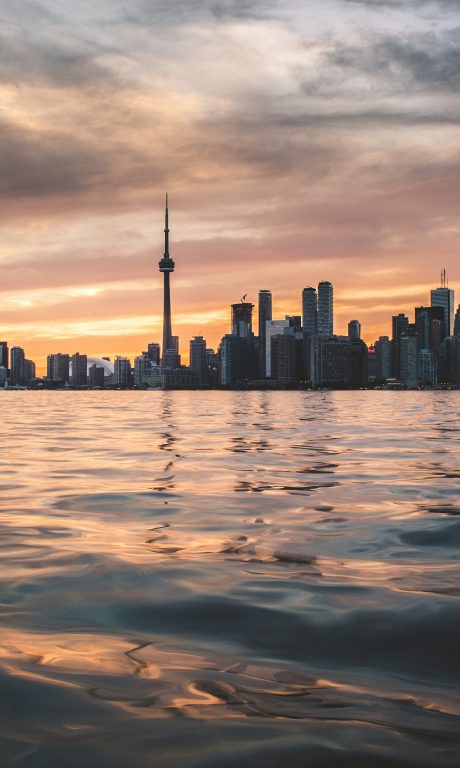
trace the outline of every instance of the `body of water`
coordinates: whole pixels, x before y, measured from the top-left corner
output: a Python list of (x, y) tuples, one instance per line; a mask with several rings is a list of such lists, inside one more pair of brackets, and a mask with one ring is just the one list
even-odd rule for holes
[(0, 512), (1, 581), (0, 604), (0, 765), (27, 768), (199, 768), (304, 766), (371, 768), (386, 766), (457, 766), (460, 753), (460, 440), (459, 393), (447, 392), (1, 392), (0, 397)]

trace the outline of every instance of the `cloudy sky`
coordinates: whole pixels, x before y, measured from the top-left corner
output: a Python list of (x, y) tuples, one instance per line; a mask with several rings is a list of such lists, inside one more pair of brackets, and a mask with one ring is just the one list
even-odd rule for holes
[(360, 319), (367, 342), (390, 330), (390, 315), (428, 301), (429, 289), (438, 285), (441, 266), (447, 268), (450, 286), (460, 290), (459, 238), (460, 104), (460, 0), (64, 0), (2, 0), (0, 4), (0, 263), (0, 337), (20, 346), (42, 366), (48, 351), (86, 352), (94, 355), (137, 354), (151, 341), (161, 339), (162, 289), (156, 262), (161, 257), (164, 191), (170, 192), (172, 254), (177, 263), (173, 281), (173, 331), (179, 334), (183, 353), (192, 334), (202, 333), (213, 346), (228, 328), (229, 304), (245, 294), (256, 303), (259, 288), (273, 290), (275, 317), (300, 313), (300, 288), (326, 278), (335, 284), (336, 332), (344, 332), (349, 319)]

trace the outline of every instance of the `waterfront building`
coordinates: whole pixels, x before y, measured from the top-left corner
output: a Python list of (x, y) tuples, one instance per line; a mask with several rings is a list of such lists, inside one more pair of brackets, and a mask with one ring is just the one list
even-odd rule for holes
[(424, 307), (426, 306), (415, 307), (415, 325), (417, 336), (417, 344), (418, 350), (426, 349), (430, 350), (436, 355), (443, 337), (444, 325), (444, 311), (442, 307), (436, 306)]
[(0, 387), (3, 388), (6, 386), (8, 379), (8, 369), (4, 366), (0, 366)]
[(451, 336), (444, 339), (441, 344), (439, 351), (439, 368), (438, 379), (440, 383), (460, 385), (460, 336)]
[(232, 335), (244, 338), (252, 337), (252, 313), (254, 306), (252, 303), (242, 301), (231, 305), (231, 329)]
[(374, 345), (376, 357), (376, 382), (384, 382), (390, 378), (392, 374), (391, 372), (392, 368), (391, 361), (391, 343), (388, 336), (380, 336)]
[(234, 387), (256, 377), (257, 371), (257, 358), (254, 347), (253, 341), (251, 336), (241, 336), (233, 334), (226, 334), (222, 339), (219, 348), (219, 381), (222, 386)]
[(443, 311), (443, 318), (444, 322), (443, 331), (443, 338), (451, 336), (454, 328), (454, 291), (443, 284), (440, 288), (432, 289), (431, 292), (431, 307), (441, 307)]
[(9, 363), (9, 354), (8, 343), (5, 341), (0, 341), (0, 367), (5, 367), (8, 371)]
[(105, 381), (105, 375), (104, 368), (93, 363), (89, 368), (88, 375), (88, 383), (91, 388), (103, 388)]
[(199, 387), (196, 373), (189, 368), (185, 367), (170, 369), (159, 366), (152, 365), (150, 372), (146, 374), (144, 381), (149, 387), (161, 389), (195, 389)]
[(408, 333), (400, 337), (399, 342), (399, 375), (398, 377), (402, 384), (409, 388), (413, 388), (417, 386), (417, 339), (415, 334)]
[(136, 357), (134, 361), (134, 383), (136, 387), (140, 387), (146, 384), (148, 375), (150, 372), (153, 365), (158, 365), (158, 363), (153, 363), (149, 356), (148, 352), (144, 352), (144, 353)]
[(131, 383), (131, 364), (129, 359), (125, 357), (121, 356), (117, 356), (115, 360), (114, 369), (114, 377), (113, 379), (115, 386), (128, 387)]
[(72, 387), (81, 387), (87, 385), (88, 376), (87, 372), (88, 366), (88, 360), (87, 355), (76, 353), (71, 357), (71, 373), (70, 377)]
[(211, 386), (216, 386), (218, 383), (218, 353), (213, 349), (210, 348), (206, 350), (206, 357), (208, 373), (208, 379)]
[(460, 336), (460, 303), (457, 308), (455, 316), (454, 325), (453, 335), (456, 336)]
[(408, 331), (409, 323), (409, 318), (401, 312), (397, 315), (392, 317), (392, 359), (391, 376), (400, 379), (400, 337)]
[(323, 337), (328, 337), (333, 335), (333, 287), (331, 283), (327, 281), (323, 281), (318, 284), (318, 301), (317, 324), (317, 334)]
[(190, 354), (189, 358), (190, 362), (190, 369), (196, 374), (197, 380), (199, 385), (207, 385), (209, 381), (206, 348), (206, 340), (201, 336), (195, 336), (190, 342)]
[(153, 364), (159, 365), (161, 361), (161, 352), (160, 343), (153, 342), (148, 344), (147, 353), (148, 358)]
[(265, 342), (266, 346), (265, 361), (266, 361), (265, 378), (272, 378), (271, 353), (272, 349), (271, 340), (275, 335), (284, 334), (286, 329), (289, 329), (289, 317), (287, 317), (283, 320), (271, 320), (266, 322)]
[(10, 383), (14, 386), (23, 386), (25, 383), (25, 359), (24, 348), (17, 346), (11, 347), (10, 356), (10, 363), (11, 367), (10, 376)]
[(317, 316), (318, 308), (317, 293), (314, 287), (306, 286), (302, 291), (302, 325), (304, 332), (310, 335), (317, 335)]
[(48, 380), (56, 382), (57, 381), (64, 383), (69, 382), (70, 372), (70, 357), (68, 354), (58, 353), (48, 355), (47, 360), (47, 376)]
[(259, 375), (262, 380), (266, 375), (266, 322), (272, 320), (272, 296), (271, 291), (263, 289), (259, 291), (258, 298), (258, 305), (259, 357)]
[(271, 378), (277, 380), (283, 385), (293, 384), (297, 379), (297, 367), (296, 340), (294, 334), (283, 334), (271, 335)]
[(317, 381), (315, 381), (315, 385), (323, 387), (351, 387), (351, 348), (349, 340), (347, 336), (330, 336), (328, 337), (318, 337), (317, 344)]
[(348, 336), (350, 340), (357, 340), (361, 339), (361, 323), (357, 320), (351, 320), (348, 324)]
[(367, 364), (368, 374), (368, 382), (375, 383), (377, 376), (377, 357), (375, 348), (372, 346), (368, 348)]
[(433, 354), (430, 349), (420, 349), (417, 354), (417, 379), (419, 384), (423, 386), (434, 386), (437, 382), (437, 368), (435, 356)]
[(350, 351), (350, 383), (352, 388), (361, 388), (367, 386), (368, 382), (368, 348), (364, 341), (359, 338), (349, 339)]

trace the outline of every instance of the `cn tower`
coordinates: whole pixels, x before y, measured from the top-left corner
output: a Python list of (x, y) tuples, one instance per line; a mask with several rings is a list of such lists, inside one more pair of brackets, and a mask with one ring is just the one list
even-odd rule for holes
[(159, 262), (159, 269), (164, 275), (164, 300), (163, 325), (162, 362), (166, 359), (165, 353), (172, 348), (171, 306), (170, 291), (170, 275), (174, 270), (175, 264), (169, 254), (169, 225), (168, 202), (168, 196), (166, 193), (165, 220), (165, 226), (164, 230), (165, 242), (163, 258)]

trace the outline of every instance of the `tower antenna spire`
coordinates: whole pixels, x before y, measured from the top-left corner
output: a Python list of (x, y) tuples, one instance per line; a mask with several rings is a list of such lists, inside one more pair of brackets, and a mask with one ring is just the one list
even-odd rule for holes
[(164, 227), (165, 243), (164, 258), (169, 258), (169, 222), (168, 199), (168, 193), (166, 193), (165, 200), (165, 229)]

